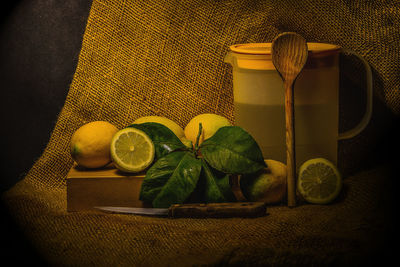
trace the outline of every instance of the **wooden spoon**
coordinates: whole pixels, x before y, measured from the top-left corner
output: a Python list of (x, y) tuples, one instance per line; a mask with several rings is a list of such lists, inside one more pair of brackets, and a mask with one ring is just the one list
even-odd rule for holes
[(290, 32), (286, 32), (278, 35), (273, 41), (271, 46), (272, 58), (272, 62), (283, 80), (285, 92), (285, 108), (286, 130), (286, 141), (287, 163), (287, 180), (288, 206), (292, 207), (296, 206), (296, 189), (295, 176), (296, 172), (295, 149), (294, 108), (293, 91), (295, 81), (307, 61), (308, 51), (306, 40), (298, 34)]

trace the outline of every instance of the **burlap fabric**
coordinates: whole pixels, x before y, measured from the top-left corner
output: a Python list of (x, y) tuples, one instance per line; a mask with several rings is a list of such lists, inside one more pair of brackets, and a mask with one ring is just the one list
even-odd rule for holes
[[(269, 207), (269, 216), (253, 219), (170, 219), (104, 214), (91, 212), (71, 213), (66, 212), (66, 175), (72, 164), (68, 146), (71, 135), (82, 124), (95, 120), (106, 120), (121, 128), (143, 115), (159, 115), (168, 117), (183, 126), (195, 115), (206, 112), (221, 114), (233, 121), (231, 70), (223, 61), (228, 46), (236, 43), (257, 42), (269, 42), (281, 31), (295, 31), (301, 33), (307, 40), (334, 43), (356, 51), (369, 61), (375, 72), (375, 92), (394, 113), (400, 113), (400, 102), (398, 86), (400, 79), (399, 23), (400, 13), (397, 1), (374, 4), (364, 1), (252, 1), (113, 1), (94, 0), (89, 16), (76, 71), (65, 103), (45, 151), (24, 179), (2, 197), (32, 242), (50, 263), (60, 265), (134, 265), (259, 264), (313, 264), (317, 265), (358, 262), (369, 259), (384, 242), (385, 216), (382, 207), (382, 195), (389, 172), (385, 167), (365, 170), (346, 178), (344, 194), (338, 202), (329, 206), (302, 205), (294, 210), (283, 206)], [(356, 71), (348, 77), (358, 77)]]

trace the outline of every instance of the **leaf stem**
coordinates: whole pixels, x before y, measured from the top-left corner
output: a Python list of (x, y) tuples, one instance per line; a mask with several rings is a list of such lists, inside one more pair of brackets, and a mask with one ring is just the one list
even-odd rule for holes
[(195, 152), (197, 158), (197, 152), (199, 148), (199, 145), (200, 137), (202, 133), (202, 123), (199, 123), (199, 129), (198, 134), (196, 139), (195, 148)]

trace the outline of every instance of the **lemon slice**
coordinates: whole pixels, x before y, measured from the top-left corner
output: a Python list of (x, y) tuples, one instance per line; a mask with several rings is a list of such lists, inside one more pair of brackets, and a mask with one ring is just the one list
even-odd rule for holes
[(311, 203), (318, 204), (327, 204), (333, 201), (338, 195), (342, 187), (342, 180), (341, 175), (335, 165), (326, 159), (322, 158), (316, 158), (307, 161), (301, 165), (299, 172), (299, 176), (297, 182), (297, 187), (299, 192), (307, 202)]
[(139, 172), (144, 170), (153, 162), (155, 153), (155, 148), (153, 143), (149, 136), (142, 131), (131, 127), (120, 130), (113, 137), (111, 141), (111, 157), (116, 167), (121, 170), (125, 172)]

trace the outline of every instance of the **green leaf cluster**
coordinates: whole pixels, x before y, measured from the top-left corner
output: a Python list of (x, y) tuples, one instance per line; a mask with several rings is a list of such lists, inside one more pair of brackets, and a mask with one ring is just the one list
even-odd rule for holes
[[(252, 136), (240, 127), (236, 126), (228, 126), (220, 128), (212, 137), (203, 141), (200, 145), (196, 144), (194, 149), (187, 148), (171, 130), (159, 123), (145, 123), (129, 125), (144, 131), (151, 138), (155, 146), (156, 158), (152, 166), (148, 169), (140, 191), (140, 200), (150, 203), (156, 208), (167, 208), (171, 205), (187, 202), (202, 202), (207, 203), (236, 201), (229, 182), (231, 174), (243, 174), (252, 173), (266, 167), (260, 148)], [(201, 123), (199, 127), (199, 135), (201, 131)]]

